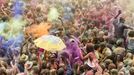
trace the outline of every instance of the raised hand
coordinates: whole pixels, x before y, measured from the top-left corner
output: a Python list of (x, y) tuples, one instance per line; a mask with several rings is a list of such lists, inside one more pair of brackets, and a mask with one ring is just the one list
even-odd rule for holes
[(118, 14), (121, 14), (123, 12), (120, 10), (119, 9)]
[(122, 12), (123, 11), (119, 10), (117, 16), (116, 14), (115, 19), (118, 18), (118, 17)]

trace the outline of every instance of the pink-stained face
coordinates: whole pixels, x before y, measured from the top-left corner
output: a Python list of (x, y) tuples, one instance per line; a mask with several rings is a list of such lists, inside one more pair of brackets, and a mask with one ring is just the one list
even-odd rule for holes
[(91, 70), (89, 71), (84, 75), (94, 75), (93, 71)]

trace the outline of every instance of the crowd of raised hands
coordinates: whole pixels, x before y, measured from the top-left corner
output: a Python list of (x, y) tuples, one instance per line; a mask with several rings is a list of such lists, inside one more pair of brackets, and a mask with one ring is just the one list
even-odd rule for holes
[[(133, 26), (126, 25), (127, 21), (123, 15), (124, 10), (122, 8), (115, 0), (88, 0), (90, 1), (84, 0), (39, 0), (41, 1), (35, 0), (22, 0), (18, 1), (16, 0), (12, 1), (8, 0), (0, 0), (0, 28), (1, 26), (0, 35), (0, 75), (134, 75), (134, 33)], [(66, 48), (61, 52), (55, 52), (53, 53), (48, 51), (41, 48), (36, 47), (33, 41), (34, 40), (39, 37), (41, 33), (46, 34), (54, 35), (61, 38), (65, 42)], [(59, 12), (53, 12), (54, 15), (47, 16), (53, 7)], [(43, 28), (37, 27), (42, 25)]]

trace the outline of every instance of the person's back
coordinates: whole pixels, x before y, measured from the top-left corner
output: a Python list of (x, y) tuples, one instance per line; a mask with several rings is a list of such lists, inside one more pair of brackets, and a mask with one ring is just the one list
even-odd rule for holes
[(120, 24), (116, 25), (115, 30), (115, 37), (120, 38), (120, 36), (123, 37), (124, 28), (123, 27), (122, 23), (118, 23)]

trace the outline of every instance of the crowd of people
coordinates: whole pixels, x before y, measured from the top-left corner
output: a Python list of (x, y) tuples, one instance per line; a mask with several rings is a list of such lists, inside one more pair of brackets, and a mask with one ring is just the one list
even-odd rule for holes
[[(134, 31), (133, 25), (127, 25), (125, 21), (125, 17), (122, 15), (123, 11), (120, 5), (114, 0), (90, 0), (92, 1), (84, 0), (38, 0), (12, 0), (14, 1), (6, 0), (0, 0), (0, 75), (134, 75)], [(66, 48), (59, 52), (51, 52), (44, 49), (40, 48), (35, 45), (34, 40), (44, 35), (53, 35), (61, 38), (65, 44)], [(51, 8), (54, 8), (53, 12), (50, 13)]]

